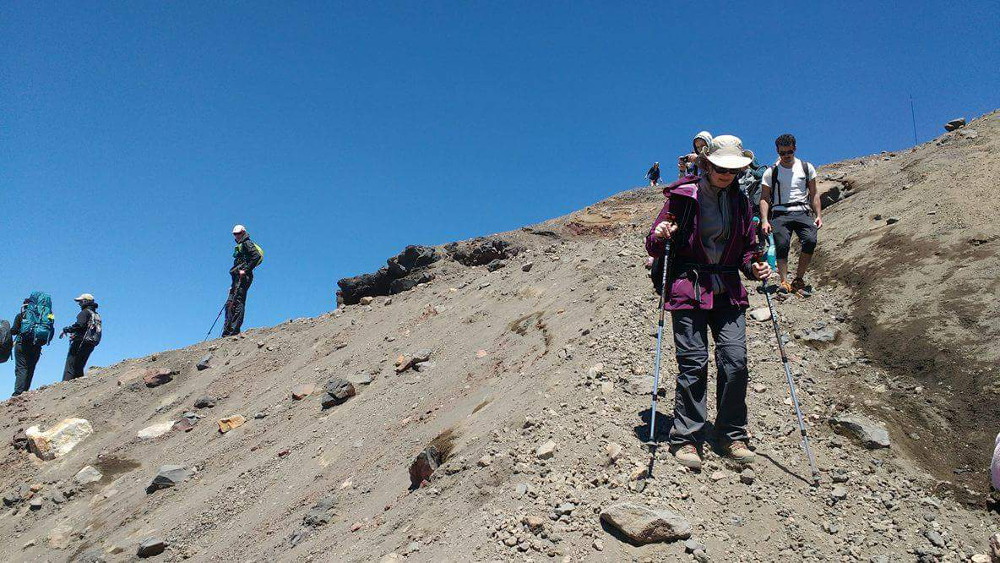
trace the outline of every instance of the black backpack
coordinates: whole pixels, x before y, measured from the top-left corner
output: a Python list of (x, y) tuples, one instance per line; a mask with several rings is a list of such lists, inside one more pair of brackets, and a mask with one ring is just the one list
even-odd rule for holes
[[(778, 178), (778, 168), (781, 164), (776, 164), (770, 167), (771, 175), (771, 211), (776, 205), (781, 205), (780, 196), (780, 188)], [(809, 162), (799, 159), (803, 166), (807, 185), (809, 180), (808, 176)]]
[(100, 315), (95, 310), (91, 310), (87, 327), (82, 336), (82, 342), (96, 346), (100, 343), (102, 335), (102, 321)]

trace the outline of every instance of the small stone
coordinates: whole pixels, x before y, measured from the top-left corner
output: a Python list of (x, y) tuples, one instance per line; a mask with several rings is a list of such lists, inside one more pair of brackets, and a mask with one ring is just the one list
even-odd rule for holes
[(477, 465), (480, 467), (489, 467), (492, 463), (492, 457), (488, 455), (484, 455), (478, 460)]
[(535, 455), (540, 459), (550, 459), (554, 457), (554, 453), (556, 449), (556, 444), (553, 440), (549, 440), (536, 448)]
[(572, 513), (576, 509), (576, 505), (570, 502), (560, 504), (555, 510), (555, 513), (560, 516), (564, 515), (568, 515)]
[(608, 443), (605, 447), (605, 452), (607, 455), (610, 462), (613, 463), (617, 461), (621, 456), (623, 452), (623, 447), (616, 443)]
[(374, 297), (370, 296), (363, 296), (365, 297), (361, 297), (359, 301), (360, 305), (366, 306), (370, 305), (374, 301)]
[(213, 357), (212, 353), (209, 352), (197, 363), (196, 368), (199, 372), (210, 368), (211, 367), (210, 363)]
[(302, 383), (294, 386), (291, 390), (291, 395), (294, 400), (302, 400), (315, 392), (316, 386), (311, 383)]
[(518, 498), (522, 497), (527, 493), (529, 488), (527, 484), (521, 483), (516, 486), (515, 493)]
[(767, 391), (767, 389), (766, 385), (760, 384), (754, 384), (753, 387), (754, 392), (759, 393), (763, 393)]
[(702, 543), (692, 538), (684, 541), (685, 551), (688, 553), (693, 553), (699, 550), (704, 551), (706, 548)]
[(611, 396), (614, 392), (614, 383), (609, 381), (601, 382), (601, 392), (603, 396)]
[(245, 424), (247, 419), (241, 415), (233, 415), (220, 419), (217, 423), (219, 428), (219, 432), (224, 434)]
[(30, 500), (29, 505), (30, 510), (35, 511), (40, 510), (43, 505), (42, 499), (38, 497), (35, 497)]
[(717, 482), (725, 479), (726, 477), (726, 473), (722, 471), (716, 471), (711, 475), (710, 479)]
[(176, 372), (166, 368), (152, 368), (145, 370), (143, 377), (143, 381), (147, 388), (154, 388), (169, 382), (173, 380), (173, 376)]
[(200, 396), (194, 403), (194, 407), (199, 409), (204, 408), (212, 408), (216, 405), (214, 397), (209, 396)]
[(523, 264), (521, 268), (523, 272), (528, 272), (532, 269), (533, 265), (533, 262), (528, 262), (524, 264)]
[(82, 469), (74, 476), (74, 480), (79, 484), (84, 485), (100, 481), (103, 477), (103, 475), (100, 471), (93, 467), (88, 465)]
[(137, 557), (144, 558), (155, 556), (163, 553), (167, 547), (167, 543), (161, 539), (153, 537), (149, 537), (142, 540), (138, 548)]
[(310, 509), (303, 518), (303, 524), (310, 527), (316, 528), (324, 525), (332, 520), (334, 510), (338, 502), (338, 498), (335, 495), (329, 494), (318, 500)]
[(544, 519), (538, 516), (531, 515), (533, 516), (527, 516), (522, 519), (522, 523), (533, 533), (536, 534), (540, 532), (544, 529)]
[(886, 223), (887, 225), (891, 225), (899, 222), (901, 218), (893, 216), (886, 219)]
[(755, 472), (750, 469), (744, 469), (740, 474), (740, 481), (744, 484), (748, 485), (752, 485), (755, 480)]
[(944, 129), (949, 132), (953, 131), (962, 127), (966, 125), (966, 119), (963, 117), (948, 121), (944, 126)]
[(324, 389), (326, 393), (321, 403), (324, 409), (344, 403), (350, 398), (356, 395), (356, 389), (353, 383), (343, 378), (334, 378), (327, 383)]
[(599, 551), (603, 551), (604, 549), (604, 544), (602, 540), (598, 538), (599, 539), (595, 539), (592, 545), (595, 550)]
[(420, 363), (429, 361), (432, 354), (432, 350), (428, 349), (422, 349), (413, 354), (413, 363)]
[(840, 501), (846, 499), (848, 492), (846, 488), (842, 485), (835, 485), (832, 490), (829, 497), (835, 501)]
[(940, 533), (935, 530), (928, 529), (923, 532), (924, 537), (933, 545), (938, 548), (942, 548), (946, 547), (946, 543)]
[(351, 533), (352, 532), (356, 532), (362, 528), (364, 523), (360, 522), (355, 522), (350, 528)]
[(409, 469), (409, 474), (411, 482), (411, 487), (415, 489), (421, 486), (424, 482), (429, 480), (432, 474), (437, 470), (441, 463), (441, 457), (440, 453), (435, 446), (428, 446), (416, 456)]
[(193, 475), (192, 471), (183, 466), (177, 465), (164, 465), (159, 468), (157, 474), (147, 488), (147, 493), (151, 493), (158, 490), (173, 487), (187, 480)]

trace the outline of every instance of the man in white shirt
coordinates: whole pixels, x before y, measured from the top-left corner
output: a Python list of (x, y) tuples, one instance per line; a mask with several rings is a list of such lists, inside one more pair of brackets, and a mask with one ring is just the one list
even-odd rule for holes
[[(762, 190), (760, 205), (763, 233), (768, 234), (773, 232), (774, 238), (780, 289), (789, 293), (806, 289), (804, 277), (817, 243), (817, 230), (822, 227), (820, 199), (816, 187), (816, 171), (812, 165), (795, 157), (796, 141), (792, 134), (782, 134), (775, 142), (779, 158), (778, 162), (765, 172), (761, 182)], [(796, 234), (802, 246), (794, 280), (789, 284), (786, 279), (788, 268), (788, 258), (792, 233)]]

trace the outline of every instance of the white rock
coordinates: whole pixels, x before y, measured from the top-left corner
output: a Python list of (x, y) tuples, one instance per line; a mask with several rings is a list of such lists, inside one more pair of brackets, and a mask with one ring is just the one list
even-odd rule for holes
[(555, 441), (550, 440), (540, 445), (536, 450), (536, 456), (540, 459), (548, 459), (553, 458), (556, 447)]
[(103, 475), (100, 471), (93, 467), (88, 465), (83, 468), (75, 475), (74, 479), (78, 484), (84, 485), (102, 480)]
[(750, 312), (750, 316), (755, 320), (761, 322), (767, 321), (771, 319), (770, 309), (766, 307), (754, 309)]
[(33, 426), (24, 431), (29, 441), (29, 449), (42, 460), (52, 460), (69, 452), (78, 444), (93, 433), (93, 429), (89, 421), (79, 418), (71, 418), (62, 421), (46, 431), (40, 431), (39, 426)]
[(163, 435), (169, 432), (172, 428), (175, 422), (176, 421), (165, 421), (167, 422), (158, 423), (145, 428), (141, 430), (137, 433), (138, 438), (143, 439), (152, 439)]

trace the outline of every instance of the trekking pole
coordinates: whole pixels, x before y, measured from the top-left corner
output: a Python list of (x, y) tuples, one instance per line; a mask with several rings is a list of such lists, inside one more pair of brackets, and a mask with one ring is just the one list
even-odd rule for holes
[[(804, 420), (797, 397), (794, 381), (785, 352), (775, 309), (768, 290), (766, 278), (761, 285), (767, 302), (783, 366), (798, 424), (801, 436), (801, 442), (809, 462), (814, 486), (819, 486), (820, 477), (812, 451), (810, 447)], [(762, 257), (759, 251), (754, 259), (759, 262)]]
[[(662, 355), (662, 341), (664, 326), (666, 297), (669, 291), (667, 281), (671, 263), (671, 237), (665, 240), (663, 265), (664, 265), (659, 303), (657, 338), (654, 367), (654, 378), (650, 414), (650, 432), (647, 446), (655, 449), (657, 445), (655, 428), (657, 403)], [(665, 216), (665, 220), (674, 221), (675, 216), (668, 212)], [(687, 218), (686, 212), (684, 222)]]
[(215, 320), (211, 326), (210, 330), (207, 332), (203, 342), (207, 341), (219, 319), (224, 311), (225, 311), (229, 304), (228, 298), (227, 301), (220, 310), (220, 311)]

